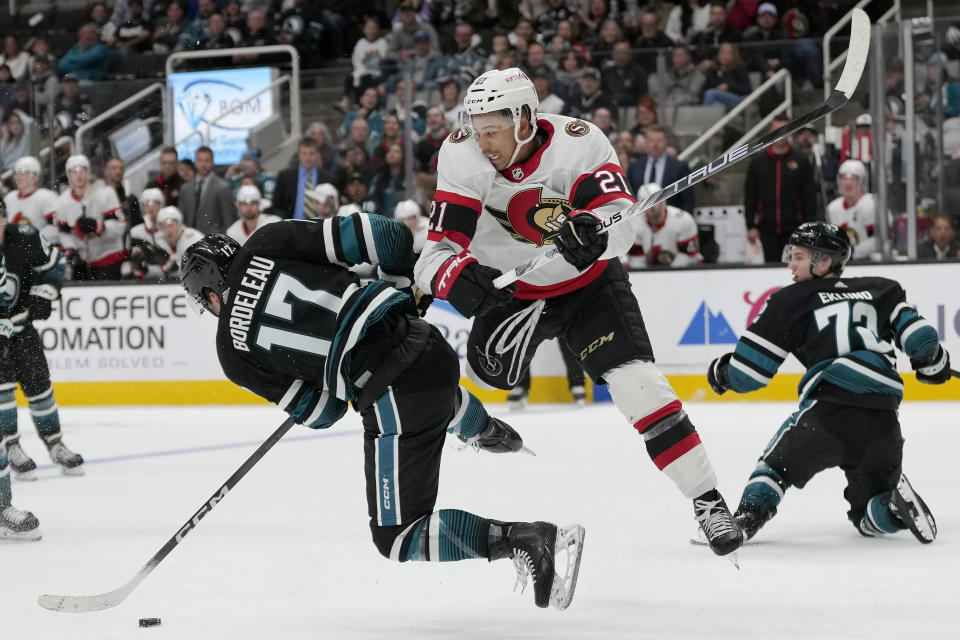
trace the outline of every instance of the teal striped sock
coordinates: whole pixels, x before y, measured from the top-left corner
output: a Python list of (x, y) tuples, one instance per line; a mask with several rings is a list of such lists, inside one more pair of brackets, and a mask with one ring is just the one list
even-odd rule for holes
[(52, 387), (40, 394), (28, 398), (29, 408), (31, 418), (39, 435), (46, 439), (60, 432), (61, 428), (59, 418), (58, 407), (54, 398)]
[(0, 507), (5, 506), (10, 504), (12, 500), (12, 493), (10, 483), (10, 472), (8, 463), (8, 459), (5, 446), (0, 438)]
[(468, 390), (460, 385), (458, 392), (458, 404), (457, 409), (447, 428), (448, 432), (465, 440), (480, 434), (485, 430), (488, 422), (488, 414), (480, 401)]
[(448, 562), (488, 557), (488, 540), (489, 520), (461, 510), (445, 509), (433, 513), (419, 521), (408, 535), (410, 540), (406, 560), (415, 561)]
[(14, 393), (15, 387), (14, 383), (0, 385), (0, 437), (7, 437), (17, 435), (17, 407)]

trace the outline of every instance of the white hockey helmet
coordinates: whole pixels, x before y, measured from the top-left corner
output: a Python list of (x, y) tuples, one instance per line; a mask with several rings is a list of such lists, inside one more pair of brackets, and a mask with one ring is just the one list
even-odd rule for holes
[(236, 199), (238, 203), (260, 202), (261, 198), (261, 194), (258, 188), (253, 185), (243, 185), (238, 189)]
[(149, 202), (163, 204), (165, 200), (163, 193), (159, 188), (147, 188), (141, 193), (140, 200), (141, 204)]
[[(539, 101), (535, 87), (527, 75), (518, 68), (514, 67), (503, 70), (490, 70), (481, 75), (468, 87), (464, 99), (462, 116), (472, 120), (472, 116), (507, 111), (514, 124), (514, 138), (518, 145), (509, 164), (513, 164), (521, 145), (533, 139), (537, 129), (536, 123), (539, 105)], [(520, 125), (525, 106), (527, 109), (532, 131), (528, 138), (521, 140), (519, 136)], [(461, 122), (461, 129), (466, 124), (473, 124)]]
[(39, 176), (41, 172), (41, 167), (39, 161), (34, 156), (22, 156), (14, 163), (14, 169), (15, 173), (25, 173), (32, 174), (35, 176)]
[(661, 186), (653, 181), (642, 185), (638, 188), (636, 197), (638, 202), (642, 202), (654, 194), (661, 190)]
[(397, 203), (394, 212), (394, 219), (401, 220), (412, 217), (419, 217), (421, 214), (420, 206), (413, 199), (408, 199)]
[(79, 168), (85, 168), (89, 174), (90, 170), (90, 163), (87, 157), (81, 154), (76, 155), (72, 155), (67, 159), (65, 167), (66, 172), (68, 173), (74, 169)]
[(837, 174), (838, 178), (843, 175), (852, 175), (857, 176), (860, 181), (861, 188), (866, 189), (868, 174), (865, 166), (860, 160), (850, 159), (842, 163), (839, 168)]
[(183, 218), (182, 214), (178, 208), (174, 206), (168, 206), (161, 208), (157, 215), (157, 224), (159, 225), (168, 221), (175, 221), (182, 225), (183, 223)]

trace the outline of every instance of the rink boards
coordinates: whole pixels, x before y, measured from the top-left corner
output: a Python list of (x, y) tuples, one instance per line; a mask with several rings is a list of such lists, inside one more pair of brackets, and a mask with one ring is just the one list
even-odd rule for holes
[[(209, 315), (198, 318), (188, 306), (182, 289), (175, 285), (66, 286), (49, 320), (36, 323), (45, 347), (59, 404), (69, 405), (152, 404), (233, 404), (262, 401), (224, 379), (217, 360), (214, 342), (216, 323)], [(792, 400), (802, 367), (790, 356), (768, 389), (746, 396), (728, 394), (719, 399), (708, 388), (704, 373), (711, 359), (731, 350), (740, 334), (775, 290), (789, 283), (786, 268), (760, 268), (639, 271), (631, 273), (631, 283), (640, 303), (659, 367), (668, 375), (682, 400)], [(905, 264), (850, 267), (846, 275), (895, 277), (905, 288), (909, 299), (937, 330), (946, 349), (960, 358), (960, 296), (956, 295), (960, 264)], [(543, 345), (533, 362), (531, 401), (569, 401), (561, 358), (554, 343)], [(439, 327), (463, 361), (470, 324), (444, 302), (436, 302), (426, 318)], [(938, 386), (919, 385), (911, 373), (904, 376), (907, 398), (960, 400), (960, 381)], [(480, 390), (468, 384), (484, 400), (502, 401), (506, 392)], [(902, 355), (898, 366), (901, 372), (910, 372), (909, 363)]]

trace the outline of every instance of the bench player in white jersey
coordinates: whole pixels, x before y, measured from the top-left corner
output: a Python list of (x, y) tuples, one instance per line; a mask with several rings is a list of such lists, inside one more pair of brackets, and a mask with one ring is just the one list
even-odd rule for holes
[(167, 262), (169, 255), (159, 247), (159, 240), (162, 236), (157, 223), (157, 216), (165, 201), (165, 197), (159, 188), (152, 187), (146, 189), (141, 193), (139, 202), (144, 221), (130, 228), (128, 247), (133, 275), (142, 280), (157, 280), (163, 278), (162, 265)]
[(104, 184), (94, 185), (91, 180), (89, 160), (83, 155), (74, 155), (67, 158), (66, 169), (70, 187), (58, 196), (56, 203), (56, 212), (53, 219), (60, 232), (60, 241), (73, 272), (73, 280), (119, 280), (121, 276), (121, 267), (126, 255), (124, 240), (126, 226), (121, 204), (114, 189)]
[(174, 205), (161, 208), (157, 216), (157, 224), (160, 231), (157, 243), (160, 248), (167, 253), (168, 258), (161, 267), (165, 278), (172, 279), (179, 279), (179, 273), (181, 258), (186, 249), (203, 238), (204, 234), (194, 228), (184, 226), (182, 213)]
[[(658, 371), (639, 307), (619, 258), (632, 246), (636, 224), (612, 225), (607, 235), (596, 228), (634, 201), (615, 152), (606, 136), (593, 125), (578, 119), (537, 113), (538, 99), (532, 83), (521, 70), (514, 68), (483, 73), (469, 88), (464, 99), (465, 121), (441, 146), (438, 163), (438, 188), (432, 205), (429, 237), (414, 271), (418, 287), (450, 302), (463, 316), (475, 317), (467, 345), (467, 375), (484, 388), (510, 389), (524, 375), (540, 342), (556, 336), (570, 347), (592, 379), (606, 382), (617, 407), (643, 437), (650, 458), (694, 504), (695, 514), (714, 552), (722, 556), (742, 545), (742, 536), (716, 487), (716, 477), (700, 438), (665, 377)], [(495, 289), (492, 280), (504, 271), (541, 253), (548, 244), (556, 244), (565, 257), (524, 276), (510, 289)]]
[(8, 214), (8, 224), (28, 224), (37, 229), (45, 240), (52, 243), (59, 243), (59, 234), (57, 228), (51, 225), (55, 210), (56, 193), (49, 189), (38, 187), (41, 174), (41, 167), (38, 160), (31, 156), (23, 156), (16, 161), (14, 167), (14, 177), (17, 189), (7, 194), (4, 199)]
[[(640, 224), (633, 245), (628, 252), (626, 262), (627, 266), (633, 268), (643, 268), (649, 266), (663, 266), (684, 267), (703, 263), (704, 259), (700, 252), (698, 227), (695, 219), (690, 213), (664, 203), (660, 203), (644, 211), (645, 223)], [(638, 200), (642, 200), (659, 191), (662, 187), (655, 183), (649, 183), (640, 187), (637, 194)]]
[(282, 220), (279, 216), (260, 212), (261, 193), (257, 187), (252, 185), (243, 185), (238, 190), (236, 198), (237, 204), (238, 218), (225, 232), (227, 236), (235, 240), (242, 246), (252, 233), (264, 225)]
[(860, 160), (847, 160), (840, 165), (837, 178), (838, 186), (841, 195), (827, 205), (827, 221), (838, 226), (846, 232), (853, 248), (853, 260), (869, 259), (870, 255), (876, 251), (875, 226), (876, 215), (874, 198), (871, 193), (866, 193), (867, 173), (865, 165)]

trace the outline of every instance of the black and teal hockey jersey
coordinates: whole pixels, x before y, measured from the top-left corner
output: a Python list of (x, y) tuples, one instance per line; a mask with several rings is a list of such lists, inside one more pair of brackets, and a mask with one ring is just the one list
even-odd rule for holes
[[(57, 246), (48, 244), (34, 227), (27, 225), (9, 224), (5, 227), (3, 241), (0, 245), (0, 260), (2, 264), (0, 271), (0, 314), (4, 317), (16, 317), (28, 308), (32, 310), (32, 316), (46, 318), (49, 314), (49, 299), (54, 296), (47, 294), (42, 299), (31, 293), (35, 286), (47, 284), (58, 292), (65, 278), (66, 266), (63, 254)], [(46, 307), (45, 313), (39, 314), (32, 309), (36, 303)]]
[(731, 389), (741, 393), (756, 390), (769, 383), (788, 353), (793, 353), (807, 370), (797, 388), (801, 402), (822, 389), (839, 389), (854, 396), (893, 397), (897, 404), (903, 397), (903, 383), (896, 370), (895, 346), (911, 357), (922, 359), (932, 357), (938, 348), (938, 332), (906, 301), (905, 292), (897, 282), (881, 277), (820, 278), (795, 283), (774, 293), (737, 344), (727, 370)]
[(346, 267), (363, 263), (376, 265), (389, 274), (411, 273), (413, 261), (411, 233), (402, 223), (373, 214), (359, 213), (320, 221), (288, 220), (261, 227), (243, 245), (230, 267), (227, 293), (220, 312), (217, 338), (218, 356), (229, 379), (278, 405), (300, 423), (322, 429), (338, 421), (356, 395), (350, 369), (350, 352), (369, 330), (389, 309), (409, 304), (410, 297), (387, 282), (377, 279), (365, 285)]

